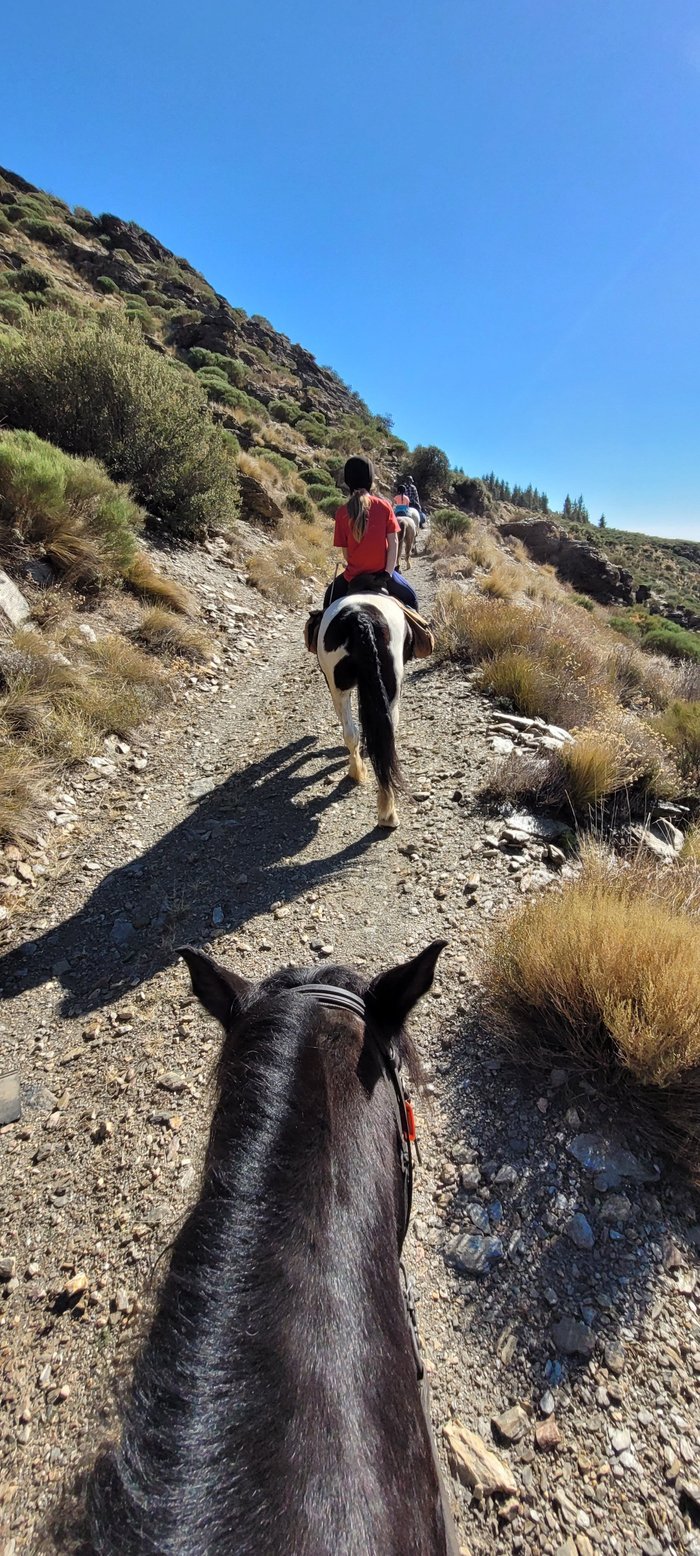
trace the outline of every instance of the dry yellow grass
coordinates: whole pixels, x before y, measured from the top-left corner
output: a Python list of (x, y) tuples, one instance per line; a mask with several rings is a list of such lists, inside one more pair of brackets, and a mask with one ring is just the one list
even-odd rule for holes
[(573, 1063), (615, 1083), (628, 1079), (651, 1108), (667, 1145), (700, 1174), (700, 1139), (697, 1122), (700, 1099), (700, 959), (699, 955), (700, 875), (695, 865), (659, 873), (640, 864), (623, 866), (589, 846), (581, 875), (557, 893), (533, 900), (498, 929), (484, 976), (492, 1022), (507, 1043), (531, 1064)]
[(192, 615), (194, 609), (192, 597), (184, 587), (175, 581), (167, 578), (156, 570), (147, 556), (141, 552), (136, 557), (125, 573), (125, 581), (136, 594), (152, 599), (170, 609), (186, 615)]
[(181, 658), (196, 662), (204, 662), (210, 658), (213, 650), (211, 642), (203, 631), (183, 621), (171, 611), (160, 606), (154, 606), (145, 613), (135, 633), (136, 639), (151, 651), (172, 658)]
[(285, 559), (282, 548), (277, 547), (255, 553), (248, 558), (248, 580), (264, 597), (291, 606), (298, 606), (302, 600), (302, 592), (301, 585), (295, 571), (290, 569), (289, 558)]
[(0, 839), (16, 841), (32, 837), (45, 800), (45, 791), (49, 776), (49, 768), (39, 760), (34, 752), (9, 743), (0, 743)]
[(697, 823), (687, 832), (684, 841), (680, 856), (682, 861), (700, 866), (700, 823)]
[(490, 572), (480, 581), (479, 586), (481, 592), (490, 598), (499, 600), (510, 601), (515, 593), (522, 589), (526, 580), (523, 570), (512, 564), (505, 562), (500, 562), (491, 568)]
[(508, 648), (485, 661), (479, 681), (481, 687), (496, 697), (510, 702), (519, 713), (529, 717), (555, 717), (551, 710), (558, 701), (558, 685), (555, 677), (533, 652), (517, 648)]

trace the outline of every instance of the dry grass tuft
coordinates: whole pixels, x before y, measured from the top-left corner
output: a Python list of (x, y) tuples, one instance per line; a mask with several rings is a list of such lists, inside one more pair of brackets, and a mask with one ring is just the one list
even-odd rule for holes
[(505, 562), (501, 562), (491, 568), (489, 573), (480, 581), (479, 586), (482, 593), (492, 599), (510, 601), (518, 590), (522, 588), (524, 580), (522, 570)]
[(15, 841), (32, 837), (45, 802), (45, 792), (49, 777), (49, 768), (40, 761), (34, 753), (10, 744), (0, 744), (0, 839)]
[(572, 1063), (616, 1083), (627, 1081), (652, 1111), (665, 1146), (690, 1165), (695, 1176), (700, 1175), (700, 1138), (697, 1124), (700, 1101), (700, 959), (697, 954), (700, 907), (700, 876), (695, 865), (659, 872), (641, 864), (621, 866), (600, 851), (587, 848), (581, 875), (558, 892), (528, 903), (497, 931), (484, 979), (492, 1023), (510, 1047), (532, 1065)]
[(296, 573), (291, 569), (289, 559), (280, 547), (255, 553), (248, 558), (248, 580), (264, 597), (292, 607), (300, 605), (302, 599), (302, 588)]
[(156, 570), (145, 553), (139, 552), (125, 574), (125, 580), (130, 588), (137, 594), (153, 600), (172, 610), (189, 616), (193, 614), (194, 607), (192, 598), (184, 587), (175, 581), (165, 577)]
[(682, 862), (687, 863), (691, 863), (700, 866), (700, 823), (696, 823), (686, 834), (680, 856)]
[(556, 678), (534, 654), (523, 649), (509, 647), (487, 660), (483, 667), (480, 679), (481, 687), (496, 697), (508, 701), (519, 713), (529, 717), (542, 716), (552, 718), (551, 708), (558, 703), (558, 688)]
[(180, 619), (171, 611), (160, 606), (154, 606), (145, 613), (135, 633), (136, 640), (153, 652), (172, 658), (181, 658), (194, 662), (205, 662), (210, 659), (213, 651), (211, 643), (204, 632)]

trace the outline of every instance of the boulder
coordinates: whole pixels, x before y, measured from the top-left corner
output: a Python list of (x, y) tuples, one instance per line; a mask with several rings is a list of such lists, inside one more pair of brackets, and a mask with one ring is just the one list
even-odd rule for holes
[(282, 509), (259, 479), (239, 470), (239, 480), (241, 500), (241, 517), (249, 522), (275, 527), (283, 517)]
[(510, 518), (497, 523), (499, 534), (521, 539), (536, 562), (553, 565), (559, 575), (577, 589), (588, 594), (603, 604), (616, 603), (632, 604), (634, 599), (633, 579), (630, 573), (610, 562), (606, 555), (593, 543), (573, 538), (560, 525), (549, 519), (537, 519), (531, 520)]

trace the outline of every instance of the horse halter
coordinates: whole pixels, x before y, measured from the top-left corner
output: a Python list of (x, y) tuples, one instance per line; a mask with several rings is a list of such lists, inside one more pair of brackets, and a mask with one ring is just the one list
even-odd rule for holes
[(365, 999), (352, 991), (342, 987), (321, 983), (311, 983), (294, 986), (293, 993), (309, 995), (328, 1009), (345, 1009), (358, 1016), (365, 1025), (366, 1036), (379, 1061), (382, 1072), (390, 1087), (396, 1120), (404, 1203), (404, 1217), (399, 1239), (400, 1252), (410, 1223), (413, 1192), (413, 1154), (410, 1146), (416, 1145), (415, 1117), (411, 1101), (400, 1074), (401, 1061), (392, 1041), (386, 1049), (381, 1045), (367, 1024), (367, 1011)]

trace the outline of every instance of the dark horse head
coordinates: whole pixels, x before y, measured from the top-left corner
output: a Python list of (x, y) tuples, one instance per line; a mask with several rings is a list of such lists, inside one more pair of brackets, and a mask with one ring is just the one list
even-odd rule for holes
[(352, 969), (323, 966), (323, 984), (361, 996), (336, 1009), (307, 990), (321, 970), (285, 969), (256, 986), (247, 983), (201, 953), (185, 949), (195, 993), (226, 1030), (218, 1070), (218, 1091), (199, 1198), (176, 1239), (148, 1337), (136, 1365), (120, 1443), (102, 1454), (89, 1482), (90, 1548), (101, 1556), (274, 1556), (283, 1548), (297, 1556), (445, 1556), (446, 1522), (428, 1427), (420, 1403), (415, 1356), (402, 1293), (399, 1259), (405, 1224), (405, 1199), (392, 1064), (412, 1061), (403, 1021), (431, 984), (443, 942), (435, 942), (413, 960), (366, 983)]

